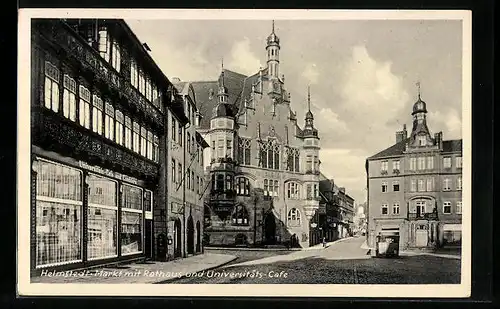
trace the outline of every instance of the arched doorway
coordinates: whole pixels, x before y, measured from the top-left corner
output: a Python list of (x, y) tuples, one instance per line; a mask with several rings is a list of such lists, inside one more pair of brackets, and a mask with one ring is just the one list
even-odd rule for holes
[(274, 215), (272, 212), (268, 212), (265, 217), (264, 222), (264, 243), (267, 244), (275, 244), (276, 240), (276, 224)]
[(181, 230), (182, 232), (181, 225), (181, 221), (178, 219), (176, 219), (174, 223), (174, 257), (181, 257), (182, 255), (182, 235)]
[(201, 222), (197, 221), (196, 226), (196, 252), (201, 252), (201, 228), (200, 223)]
[(194, 254), (194, 226), (193, 219), (190, 215), (187, 222), (187, 253), (190, 254)]

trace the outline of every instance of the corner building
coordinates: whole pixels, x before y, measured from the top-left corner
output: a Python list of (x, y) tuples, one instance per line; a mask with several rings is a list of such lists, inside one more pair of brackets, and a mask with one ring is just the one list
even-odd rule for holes
[(71, 269), (141, 258), (164, 258), (165, 252), (157, 248), (155, 238), (167, 232), (165, 140), (167, 133), (164, 110), (174, 108), (176, 103), (170, 100), (172, 85), (157, 66), (137, 38), (123, 20), (63, 20), (42, 19), (33, 21), (32, 31), (31, 84), (32, 180), (31, 219), (31, 270), (35, 273), (45, 269)]
[(377, 235), (392, 234), (397, 233), (400, 237), (400, 248), (434, 248), (453, 245), (459, 247), (461, 243), (462, 185), (462, 140), (443, 140), (443, 132), (438, 132), (432, 136), (427, 125), (427, 105), (421, 99), (419, 94), (412, 111), (413, 125), (409, 138), (405, 124), (402, 131), (396, 132), (396, 144), (378, 153), (367, 159), (366, 164), (368, 195), (367, 211), (368, 233), (368, 244), (373, 249), (375, 245), (375, 239)]
[(314, 124), (314, 117), (309, 107), (305, 119), (305, 125), (301, 128), (291, 107), (290, 93), (286, 90), (284, 76), (280, 74), (280, 39), (274, 32), (274, 22), (272, 32), (266, 39), (267, 67), (259, 69), (254, 75), (246, 76), (223, 68), (218, 80), (206, 82), (192, 82), (200, 112), (203, 117), (198, 130), (210, 144), (204, 155), (208, 174), (206, 179), (207, 187), (204, 200), (205, 216), (205, 243), (211, 245), (243, 245), (278, 245), (292, 240), (294, 245), (305, 247), (312, 245), (311, 221), (319, 207), (319, 159), (320, 139)]

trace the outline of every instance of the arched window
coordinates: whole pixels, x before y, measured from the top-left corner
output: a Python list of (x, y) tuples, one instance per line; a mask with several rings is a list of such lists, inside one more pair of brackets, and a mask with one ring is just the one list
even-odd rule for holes
[(295, 208), (293, 208), (289, 210), (288, 215), (288, 225), (290, 226), (294, 226), (296, 227), (301, 225), (301, 221), (300, 212)]
[(250, 194), (250, 183), (248, 179), (244, 177), (239, 177), (237, 180), (237, 193), (238, 195), (249, 196)]
[(244, 205), (238, 205), (235, 207), (235, 211), (233, 212), (232, 219), (232, 224), (235, 225), (248, 225), (248, 217), (249, 219), (248, 213)]

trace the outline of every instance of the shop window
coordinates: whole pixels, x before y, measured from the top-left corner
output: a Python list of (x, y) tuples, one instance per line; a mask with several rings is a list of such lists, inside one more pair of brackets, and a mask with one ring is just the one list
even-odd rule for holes
[(246, 209), (243, 205), (238, 205), (235, 207), (235, 211), (233, 212), (232, 219), (232, 224), (235, 225), (248, 225), (248, 221), (249, 217), (248, 213)]
[(89, 202), (87, 223), (88, 231), (87, 253), (89, 259), (97, 259), (117, 256), (117, 212), (118, 210), (116, 198), (117, 183), (109, 179), (93, 175), (87, 176), (88, 188), (88, 198)]
[(299, 210), (295, 208), (293, 208), (289, 210), (288, 215), (288, 226), (293, 227), (297, 227), (301, 226), (301, 216)]
[(38, 166), (36, 196), (36, 266), (41, 267), (45, 266), (65, 264), (82, 260), (81, 239), (82, 235), (81, 231), (82, 209), (83, 205), (82, 200), (82, 176), (80, 171), (66, 166), (44, 161), (38, 161)]
[(121, 249), (122, 255), (137, 253), (142, 252), (142, 234), (143, 226), (142, 221), (143, 199), (143, 194), (142, 189), (124, 184), (122, 187), (123, 194), (122, 195), (122, 205), (121, 228)]

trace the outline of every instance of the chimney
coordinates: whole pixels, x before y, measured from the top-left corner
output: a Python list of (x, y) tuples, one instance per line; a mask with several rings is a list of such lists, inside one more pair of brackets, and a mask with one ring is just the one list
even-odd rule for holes
[(439, 149), (442, 149), (443, 144), (442, 137), (442, 131), (439, 132), (434, 134), (434, 137), (435, 145), (439, 147)]
[(403, 125), (403, 130), (401, 131), (397, 131), (396, 134), (396, 143), (398, 143), (402, 141), (407, 139), (407, 135), (406, 124)]

